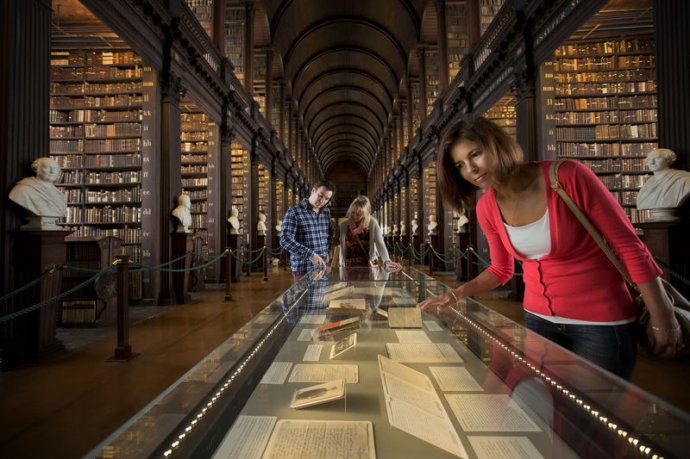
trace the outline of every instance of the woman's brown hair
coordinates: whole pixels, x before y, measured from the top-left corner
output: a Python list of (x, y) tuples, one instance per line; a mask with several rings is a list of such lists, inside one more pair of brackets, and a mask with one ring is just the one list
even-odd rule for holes
[(488, 119), (481, 117), (477, 117), (462, 120), (450, 127), (444, 136), (439, 146), (437, 162), (437, 175), (441, 196), (444, 203), (457, 211), (468, 207), (472, 196), (477, 189), (477, 187), (464, 179), (455, 165), (451, 156), (452, 149), (461, 141), (465, 139), (476, 143), (483, 153), (489, 156), (495, 164), (496, 170), (496, 178), (499, 183), (506, 181), (516, 170), (522, 161), (523, 153), (518, 144), (497, 125)]

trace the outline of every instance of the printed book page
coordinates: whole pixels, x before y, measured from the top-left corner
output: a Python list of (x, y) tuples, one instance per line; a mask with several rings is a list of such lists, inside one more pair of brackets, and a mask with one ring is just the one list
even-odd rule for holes
[(418, 387), (392, 375), (387, 373), (382, 373), (382, 380), (384, 392), (389, 398), (403, 400), (416, 408), (424, 411), (437, 417), (445, 418), (446, 414), (442, 404), (435, 392), (422, 390)]
[(468, 439), (478, 458), (483, 459), (542, 459), (543, 457), (536, 447), (532, 444), (528, 438), (524, 437), (483, 436), (470, 436)]
[(326, 314), (308, 314), (303, 316), (300, 320), (300, 325), (319, 325), (324, 323), (326, 319)]
[(442, 392), (483, 391), (482, 387), (471, 375), (465, 367), (429, 367), (430, 370)]
[(426, 375), (407, 366), (391, 359), (385, 356), (379, 354), (378, 357), (380, 372), (390, 374), (404, 380), (409, 383), (425, 391), (434, 391), (434, 388), (430, 380)]
[(396, 330), (395, 332), (399, 342), (402, 343), (431, 343), (431, 341), (423, 330)]
[(541, 430), (522, 408), (517, 405), (507, 394), (446, 394), (446, 398), (454, 414), (465, 432), (540, 432)]
[(315, 344), (309, 344), (305, 353), (302, 360), (310, 362), (315, 362), (319, 361), (320, 357), (323, 347), (323, 345)]
[(421, 310), (415, 307), (388, 307), (388, 319), (389, 327), (394, 328), (422, 328)]
[(284, 384), (292, 366), (292, 362), (273, 362), (268, 369), (259, 384)]
[(387, 409), (390, 424), (395, 427), (411, 435), (459, 457), (464, 458), (468, 457), (467, 453), (459, 437), (452, 424), (446, 416), (442, 418), (433, 415), (418, 409), (402, 400), (396, 399), (391, 399), (387, 401)]
[(358, 383), (358, 365), (328, 364), (296, 364), (289, 378), (289, 382), (293, 383), (298, 382), (326, 382), (338, 379), (342, 379), (347, 383)]
[(451, 345), (450, 349), (442, 343), (435, 344), (435, 343), (428, 344), (422, 343), (417, 344), (397, 343), (387, 343), (386, 346), (390, 358), (399, 362), (410, 363), (460, 363), (464, 362)]
[(222, 442), (213, 455), (213, 459), (239, 458), (248, 459), (260, 459), (263, 453), (277, 419), (277, 417), (269, 416), (250, 416), (242, 415), (237, 418), (229, 432), (225, 436)]
[(298, 335), (297, 341), (311, 341), (313, 338), (313, 336), (315, 329), (311, 328), (306, 328), (301, 330), (299, 336)]
[(283, 419), (278, 422), (271, 437), (264, 456), (265, 459), (376, 459), (372, 422), (368, 421), (335, 421), (313, 420), (289, 420)]

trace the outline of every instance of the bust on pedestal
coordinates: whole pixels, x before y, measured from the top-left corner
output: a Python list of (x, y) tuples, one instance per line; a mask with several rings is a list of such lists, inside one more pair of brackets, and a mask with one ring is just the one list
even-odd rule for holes
[(188, 194), (179, 194), (177, 201), (178, 205), (171, 213), (176, 219), (176, 232), (181, 233), (191, 233), (192, 231), (190, 227), (192, 223), (192, 219), (190, 210), (191, 208), (191, 200)]
[(429, 222), (427, 226), (428, 235), (433, 236), (437, 235), (438, 222), (436, 221), (436, 217), (434, 214), (430, 214), (428, 217)]
[(236, 235), (240, 234), (240, 222), (238, 218), (239, 213), (238, 209), (234, 206), (231, 207), (230, 215), (227, 221), (229, 224), (229, 234)]
[(651, 210), (651, 215), (649, 221), (655, 222), (666, 221), (679, 221), (678, 210), (684, 203), (690, 194), (690, 172), (682, 170), (673, 169), (669, 168), (676, 161), (676, 155), (671, 149), (659, 148), (649, 152), (645, 160), (646, 167), (654, 174), (643, 185), (637, 195), (637, 210)]
[(458, 234), (467, 232), (467, 225), (470, 221), (466, 215), (464, 207), (461, 212), (453, 211), (456, 217), (457, 217), (456, 230), (455, 232)]
[(411, 221), (411, 232), (412, 236), (417, 236), (419, 231), (418, 216), (416, 212), (415, 213), (413, 218)]
[(266, 236), (267, 230), (266, 220), (267, 220), (266, 214), (260, 211), (258, 215), (257, 230), (257, 234), (260, 236)]
[(33, 161), (31, 168), (37, 176), (23, 178), (13, 187), (9, 194), (9, 198), (28, 212), (28, 223), (22, 226), (20, 230), (36, 230), (59, 231), (64, 229), (56, 223), (59, 219), (64, 219), (67, 213), (67, 200), (63, 193), (58, 190), (54, 184), (60, 176), (61, 168), (56, 161), (48, 157), (41, 157)]

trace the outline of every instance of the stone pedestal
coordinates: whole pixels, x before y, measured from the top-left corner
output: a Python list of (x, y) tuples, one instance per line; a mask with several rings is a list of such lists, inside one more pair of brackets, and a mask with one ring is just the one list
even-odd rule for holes
[(227, 246), (232, 250), (233, 254), (228, 254), (231, 258), (231, 264), (230, 262), (231, 272), (231, 282), (237, 282), (238, 278), (238, 265), (239, 267), (238, 259), (239, 255), (238, 250), (238, 239), (239, 239), (237, 234), (228, 234), (228, 242)]
[[(643, 233), (639, 236), (656, 259), (674, 272), (686, 279), (690, 279), (690, 223), (683, 221), (676, 222), (649, 222), (634, 225)], [(676, 287), (685, 297), (690, 297), (690, 287), (671, 276), (669, 272), (665, 272), (664, 277)]]
[[(190, 278), (190, 274), (189, 270), (192, 265), (192, 255), (188, 255), (169, 266), (177, 271), (172, 273), (172, 285), (176, 302), (179, 304), (187, 303), (192, 299), (189, 294)], [(177, 259), (186, 254), (193, 252), (193, 233), (172, 233), (171, 244), (171, 255), (173, 259)]]
[[(35, 280), (52, 267), (64, 266), (66, 259), (66, 245), (63, 239), (72, 232), (62, 231), (16, 231), (15, 236), (14, 259), (14, 289), (19, 288)], [(19, 361), (36, 362), (51, 354), (64, 349), (63, 343), (56, 338), (56, 329), (59, 318), (61, 301), (57, 300), (45, 305), (34, 311), (13, 319), (10, 324), (14, 331), (14, 336), (18, 345), (16, 348), (18, 355), (13, 356)], [(61, 271), (57, 270), (51, 274), (45, 275), (39, 283), (14, 296), (10, 301), (15, 312), (20, 311), (54, 297), (62, 292)]]

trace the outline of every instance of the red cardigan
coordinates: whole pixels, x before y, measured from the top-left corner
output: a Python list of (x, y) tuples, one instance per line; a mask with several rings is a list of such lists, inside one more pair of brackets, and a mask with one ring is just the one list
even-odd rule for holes
[[(479, 200), (477, 206), (478, 221), (488, 240), (492, 265), (487, 269), (504, 285), (514, 274), (514, 257), (522, 262), (525, 287), (524, 308), (531, 312), (587, 321), (603, 322), (627, 320), (635, 316), (634, 305), (622, 277), (565, 204), (551, 188), (549, 176), (549, 167), (552, 161), (535, 162), (541, 169), (546, 182), (551, 239), (551, 252), (538, 260), (528, 260), (513, 248), (503, 222), (493, 189), (489, 189)], [(635, 283), (653, 280), (662, 273), (646, 247), (637, 236), (623, 209), (595, 174), (585, 166), (575, 161), (565, 161), (559, 169), (559, 179), (563, 187), (608, 242), (627, 269)]]

